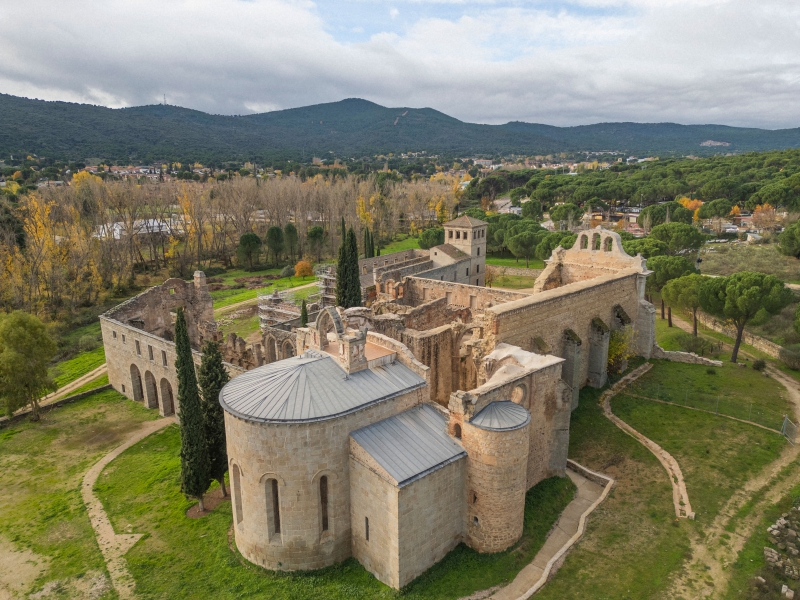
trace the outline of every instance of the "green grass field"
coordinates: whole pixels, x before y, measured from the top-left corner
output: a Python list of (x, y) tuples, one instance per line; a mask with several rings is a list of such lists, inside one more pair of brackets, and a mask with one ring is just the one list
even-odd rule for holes
[(396, 252), (399, 252), (412, 249), (419, 249), (419, 243), (417, 238), (403, 234), (398, 234), (392, 242), (381, 249), (381, 255), (385, 255)]
[(503, 277), (498, 277), (492, 282), (492, 287), (512, 289), (521, 289), (532, 288), (535, 282), (535, 278), (515, 275), (507, 275)]
[(105, 363), (105, 354), (104, 347), (101, 346), (93, 350), (81, 353), (70, 359), (58, 363), (50, 368), (50, 374), (54, 379), (59, 388), (67, 384), (90, 372)]
[(726, 275), (742, 271), (755, 271), (774, 275), (788, 283), (800, 283), (800, 260), (780, 254), (776, 244), (770, 244), (756, 245), (727, 243), (729, 244), (708, 244), (700, 256), (703, 261), (701, 265), (701, 272), (705, 274)]
[[(518, 259), (506, 252), (502, 255), (489, 254), (486, 258), (486, 264), (492, 266), (503, 267), (526, 268), (526, 263), (524, 258)], [(543, 269), (545, 265), (543, 261), (537, 258), (531, 258), (527, 268), (534, 269)]]
[(108, 374), (106, 373), (75, 389), (70, 395), (74, 395), (78, 394), (98, 388), (108, 384), (109, 382)]
[[(179, 492), (180, 442), (177, 426), (171, 426), (123, 453), (99, 478), (96, 489), (117, 531), (131, 525), (133, 531), (145, 533), (145, 538), (126, 555), (129, 567), (137, 583), (137, 591), (143, 598), (245, 598), (254, 596), (277, 598), (395, 598), (399, 594), (379, 582), (352, 559), (340, 565), (318, 571), (289, 574), (244, 567), (228, 548), (227, 533), (232, 521), (230, 502), (223, 503), (207, 517), (194, 520), (186, 518), (185, 512), (192, 504)], [(454, 599), (509, 581), (536, 554), (561, 511), (574, 496), (574, 484), (567, 478), (545, 480), (530, 490), (526, 499), (525, 529), (522, 540), (507, 552), (482, 555), (461, 545), (452, 551), (438, 564), (407, 587), (402, 597), (425, 599)]]
[(211, 292), (212, 298), (214, 298), (214, 308), (217, 309), (248, 300), (255, 299), (259, 293), (271, 293), (276, 287), (280, 290), (283, 290), (311, 283), (316, 281), (316, 276), (283, 278), (278, 279), (261, 288), (248, 290), (235, 289), (221, 290)]
[[(45, 413), (40, 423), (34, 423), (24, 420), (0, 429), (0, 484), (10, 492), (0, 496), (0, 547), (10, 547), (12, 554), (4, 556), (0, 572), (13, 563), (14, 553), (33, 552), (25, 560), (17, 577), (23, 577), (23, 567), (34, 565), (43, 571), (21, 581), (24, 590), (19, 597), (27, 597), (27, 593), (39, 590), (45, 583), (57, 581), (56, 592), (46, 598), (81, 598), (90, 596), (80, 592), (82, 582), (98, 574), (107, 578), (107, 572), (81, 497), (80, 488), (82, 477), (92, 464), (120, 443), (125, 434), (143, 422), (157, 417), (156, 411), (149, 411), (113, 391), (105, 391)], [(97, 598), (104, 600), (117, 597), (113, 591), (106, 591)]]

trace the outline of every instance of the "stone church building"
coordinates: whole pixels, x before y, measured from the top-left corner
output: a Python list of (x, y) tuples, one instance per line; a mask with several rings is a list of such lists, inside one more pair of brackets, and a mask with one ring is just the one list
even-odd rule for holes
[[(637, 353), (649, 358), (654, 349), (654, 308), (643, 298), (647, 271), (644, 259), (625, 254), (618, 234), (598, 228), (581, 232), (572, 250), (556, 249), (530, 294), (484, 287), (486, 223), (464, 216), (445, 225), (446, 244), (430, 249), (363, 260), (362, 288), (369, 290), (370, 307), (347, 309), (323, 307), (308, 325), (263, 332), (263, 345), (293, 343), (283, 358), (233, 336), (222, 347), (233, 377), (219, 395), (225, 414), (236, 545), (251, 562), (273, 570), (317, 569), (354, 557), (380, 580), (397, 589), (411, 582), (462, 542), (480, 552), (497, 552), (512, 546), (521, 537), (526, 491), (546, 477), (565, 475), (571, 410), (577, 405), (579, 387), (606, 385), (609, 339), (615, 329), (630, 329)], [(171, 280), (110, 311), (101, 319), (111, 382), (116, 389), (165, 413), (175, 409), (173, 392), (165, 399), (165, 383), (176, 390), (170, 316), (176, 305), (186, 306), (193, 346), (217, 335), (204, 278), (199, 272), (192, 283)]]

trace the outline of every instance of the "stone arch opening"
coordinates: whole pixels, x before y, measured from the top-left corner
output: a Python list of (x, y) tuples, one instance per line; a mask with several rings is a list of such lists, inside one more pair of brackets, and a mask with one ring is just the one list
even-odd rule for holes
[(150, 371), (146, 371), (145, 376), (146, 404), (146, 408), (157, 408), (159, 404), (158, 392), (155, 378)]
[(579, 249), (584, 250), (588, 249), (588, 236), (584, 235), (580, 235)]
[(277, 360), (276, 343), (275, 339), (271, 335), (265, 339), (265, 361), (267, 364), (275, 362)]
[(282, 353), (284, 358), (289, 358), (295, 356), (295, 347), (291, 340), (285, 340), (282, 345)]
[(368, 267), (364, 266), (363, 265), (362, 274), (366, 275), (367, 273), (367, 268)]
[(142, 401), (144, 397), (142, 381), (139, 369), (135, 364), (130, 365), (130, 370), (133, 398), (136, 401)]
[(160, 383), (161, 393), (161, 412), (163, 416), (169, 416), (174, 414), (174, 398), (172, 388), (170, 383), (166, 378), (162, 378)]
[(462, 437), (462, 432), (461, 425), (459, 424), (455, 424), (454, 427), (454, 435), (457, 439), (461, 439)]
[(613, 238), (609, 236), (604, 241), (604, 251), (609, 252), (612, 250), (613, 246)]
[(592, 237), (592, 250), (600, 250), (601, 246), (601, 237), (599, 233), (594, 233)]

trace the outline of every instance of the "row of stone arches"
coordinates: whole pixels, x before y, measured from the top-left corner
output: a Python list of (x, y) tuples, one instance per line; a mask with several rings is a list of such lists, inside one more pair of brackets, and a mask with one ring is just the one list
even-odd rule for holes
[(150, 371), (145, 372), (144, 380), (142, 379), (141, 374), (138, 368), (135, 364), (131, 364), (130, 369), (132, 391), (134, 400), (142, 402), (148, 408), (159, 408), (160, 412), (163, 416), (168, 416), (174, 414), (175, 410), (175, 405), (172, 387), (169, 381), (165, 377), (157, 384), (156, 379)]

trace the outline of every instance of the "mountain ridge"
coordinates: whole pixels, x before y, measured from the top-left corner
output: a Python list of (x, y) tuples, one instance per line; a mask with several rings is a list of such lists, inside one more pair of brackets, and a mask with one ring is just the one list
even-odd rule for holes
[[(332, 156), (346, 158), (416, 151), (452, 156), (516, 154), (537, 155), (565, 152), (613, 151), (636, 155), (705, 155), (773, 150), (800, 147), (800, 128), (773, 130), (715, 125), (683, 125), (675, 123), (612, 122), (564, 127), (518, 121), (492, 125), (465, 122), (432, 108), (386, 107), (364, 99), (348, 98), (340, 101), (240, 116), (215, 115), (184, 107), (156, 104), (116, 109), (86, 104), (28, 99), (0, 93), (0, 155), (31, 154), (74, 161), (96, 156), (110, 160), (198, 160), (202, 162), (249, 159), (263, 161)], [(728, 146), (700, 146), (707, 141), (724, 142)]]

